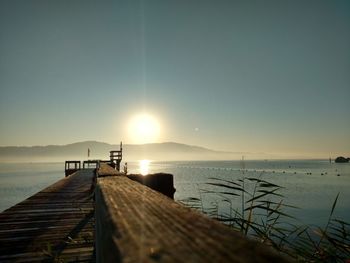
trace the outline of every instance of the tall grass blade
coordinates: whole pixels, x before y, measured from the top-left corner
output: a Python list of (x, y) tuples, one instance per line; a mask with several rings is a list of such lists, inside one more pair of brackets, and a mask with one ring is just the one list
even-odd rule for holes
[(224, 184), (216, 183), (206, 183), (209, 185), (217, 186), (233, 190), (242, 191), (244, 191), (244, 189), (240, 187), (230, 186)]
[(270, 195), (278, 196), (282, 197), (284, 196), (275, 192), (279, 190), (280, 189), (275, 189), (271, 191), (261, 190), (256, 191), (263, 194), (258, 195), (253, 197), (247, 201), (246, 202), (246, 203), (250, 203), (251, 202), (262, 198), (263, 197)]
[(232, 181), (219, 178), (215, 178), (211, 177), (207, 179), (213, 180), (220, 181), (235, 185), (241, 187), (241, 185)]

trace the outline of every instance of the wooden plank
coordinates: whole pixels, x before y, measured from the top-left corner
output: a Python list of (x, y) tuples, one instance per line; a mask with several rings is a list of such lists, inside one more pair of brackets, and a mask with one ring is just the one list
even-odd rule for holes
[(113, 168), (109, 165), (105, 163), (101, 163), (99, 168), (98, 171), (98, 175), (99, 177), (110, 176), (114, 176), (125, 175), (124, 173), (120, 172), (117, 170)]
[(95, 190), (96, 206), (95, 214), (96, 220), (96, 257), (98, 262), (288, 262), (269, 248), (245, 238), (228, 227), (197, 212), (181, 205), (149, 188), (122, 176), (98, 178), (98, 182)]
[(106, 164), (102, 163), (97, 171), (98, 177), (115, 176), (126, 176), (130, 179), (136, 181), (153, 189), (173, 199), (174, 197), (175, 190), (173, 182), (173, 174), (160, 173), (150, 174), (145, 175), (137, 174), (126, 174), (118, 171)]
[(0, 214), (0, 262), (37, 262), (41, 261), (88, 262), (95, 262), (94, 249), (94, 212), (93, 189), (95, 173), (94, 169), (88, 169), (79, 171), (59, 181)]

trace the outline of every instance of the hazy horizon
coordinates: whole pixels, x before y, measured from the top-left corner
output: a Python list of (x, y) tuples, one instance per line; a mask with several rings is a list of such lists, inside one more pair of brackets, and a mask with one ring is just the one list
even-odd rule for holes
[(322, 157), (350, 156), (350, 87), (350, 2), (345, 0), (325, 1), (282, 1), (272, 0), (262, 1), (167, 1), (123, 0), (111, 1), (26, 1), (0, 1), (0, 124), (0, 145), (63, 145), (81, 141), (94, 140), (118, 145), (121, 140), (126, 144), (176, 142), (223, 151), (273, 154), (277, 156)]
[[(238, 152), (222, 151), (218, 149), (207, 148), (200, 145), (190, 145), (177, 142), (165, 142), (161, 143), (135, 144), (123, 144), (123, 162), (137, 161), (145, 159), (155, 161), (181, 161), (200, 160), (204, 161), (213, 160), (302, 160), (318, 160), (323, 159), (328, 161), (329, 157), (333, 159), (344, 154), (334, 155), (316, 155), (311, 153), (302, 155), (298, 154), (285, 154), (269, 152)], [(23, 146), (0, 146), (0, 162), (7, 163), (22, 161), (20, 162), (61, 162), (67, 160), (108, 159), (109, 150), (119, 150), (119, 144), (110, 144), (106, 142), (92, 141), (84, 141), (61, 145), (45, 145)], [(86, 156), (89, 148), (90, 156)]]

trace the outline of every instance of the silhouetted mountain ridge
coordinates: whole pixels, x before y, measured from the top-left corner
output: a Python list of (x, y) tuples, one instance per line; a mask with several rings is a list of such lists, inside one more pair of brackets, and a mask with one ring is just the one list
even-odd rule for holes
[[(83, 160), (81, 159), (88, 159), (87, 152), (90, 148), (90, 159), (109, 159), (109, 151), (114, 150), (119, 150), (119, 144), (111, 144), (95, 141), (84, 141), (63, 145), (31, 146), (12, 146), (0, 147), (0, 161), (21, 161), (25, 160), (30, 161), (58, 161), (74, 159)], [(123, 145), (123, 150), (124, 160), (152, 159), (153, 160), (185, 160), (189, 159), (194, 160), (207, 159), (229, 159), (240, 153), (218, 151), (198, 146), (172, 142), (165, 142), (163, 143), (135, 144), (127, 144)]]

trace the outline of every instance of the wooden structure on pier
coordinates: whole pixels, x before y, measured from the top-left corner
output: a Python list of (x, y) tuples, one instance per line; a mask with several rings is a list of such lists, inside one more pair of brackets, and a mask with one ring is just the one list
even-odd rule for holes
[(97, 169), (99, 166), (100, 161), (98, 160), (87, 160), (83, 161), (83, 169), (88, 169), (86, 168), (92, 169), (90, 168)]
[[(72, 174), (81, 169), (81, 162), (79, 161), (66, 161), (65, 164), (65, 175), (66, 177)], [(73, 167), (74, 164), (74, 169)]]
[(118, 150), (110, 151), (110, 160), (109, 165), (119, 171), (120, 171), (120, 165), (122, 158), (122, 142), (120, 142), (120, 149)]
[(95, 173), (94, 169), (87, 169), (85, 170), (80, 170), (50, 186), (20, 203), (0, 213), (0, 262), (37, 262), (41, 261), (52, 262), (95, 262), (94, 247), (94, 217), (93, 184)]

